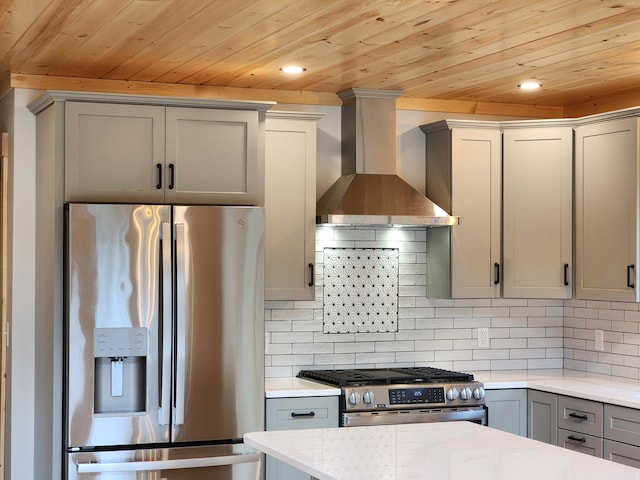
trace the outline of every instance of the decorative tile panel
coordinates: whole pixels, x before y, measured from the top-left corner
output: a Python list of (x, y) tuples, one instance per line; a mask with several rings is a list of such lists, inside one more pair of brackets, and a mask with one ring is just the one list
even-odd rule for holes
[(324, 248), (323, 290), (324, 302), (323, 333), (355, 333), (398, 332), (398, 288), (399, 250), (395, 248)]

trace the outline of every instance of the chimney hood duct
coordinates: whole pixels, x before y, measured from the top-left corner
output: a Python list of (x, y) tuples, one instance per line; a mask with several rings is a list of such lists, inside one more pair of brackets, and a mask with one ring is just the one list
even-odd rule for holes
[(316, 224), (447, 226), (458, 224), (458, 217), (452, 216), (396, 175), (396, 99), (402, 95), (403, 91), (362, 89), (354, 88), (338, 93), (343, 102), (342, 113), (342, 175), (316, 203)]

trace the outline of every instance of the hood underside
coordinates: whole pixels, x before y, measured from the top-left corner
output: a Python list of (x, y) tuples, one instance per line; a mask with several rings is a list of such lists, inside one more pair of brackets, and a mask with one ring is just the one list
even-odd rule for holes
[(339, 94), (343, 101), (342, 114), (342, 175), (316, 203), (316, 223), (360, 225), (402, 225), (445, 226), (458, 224), (458, 218), (449, 214), (406, 182), (396, 174), (396, 100), (403, 92), (365, 89), (351, 89)]

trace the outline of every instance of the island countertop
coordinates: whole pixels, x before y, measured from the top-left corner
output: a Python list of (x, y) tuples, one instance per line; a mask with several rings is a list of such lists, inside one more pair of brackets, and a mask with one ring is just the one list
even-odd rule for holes
[(258, 432), (248, 433), (243, 437), (246, 444), (321, 480), (466, 480), (470, 478), (477, 480), (515, 479), (522, 480), (594, 480), (599, 479), (640, 480), (640, 470), (468, 422), (435, 423)]

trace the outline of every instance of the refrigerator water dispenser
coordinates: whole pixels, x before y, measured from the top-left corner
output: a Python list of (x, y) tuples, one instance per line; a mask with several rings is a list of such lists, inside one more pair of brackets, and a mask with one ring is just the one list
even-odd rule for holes
[(94, 414), (135, 414), (146, 410), (145, 400), (147, 387), (146, 382), (147, 335), (147, 329), (143, 327), (133, 327), (129, 328), (94, 328)]

